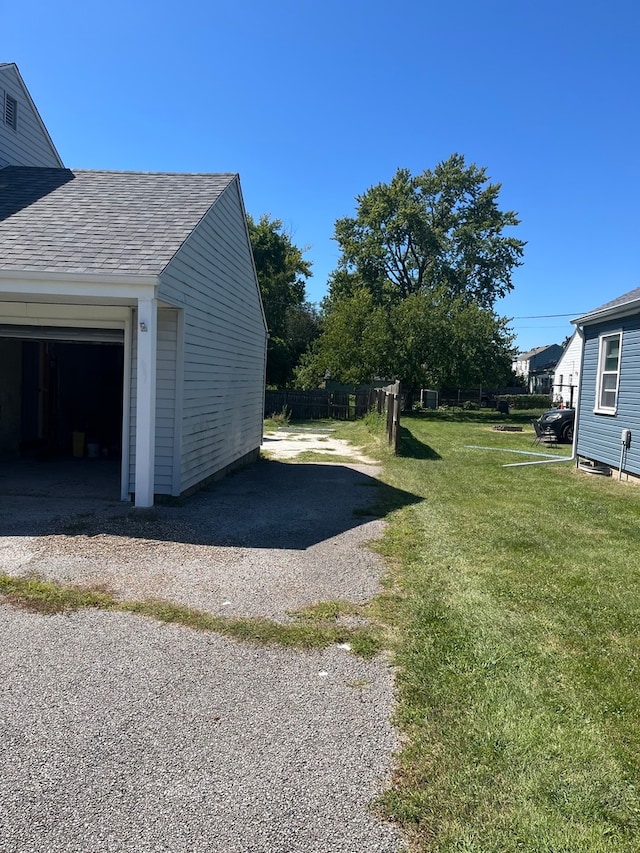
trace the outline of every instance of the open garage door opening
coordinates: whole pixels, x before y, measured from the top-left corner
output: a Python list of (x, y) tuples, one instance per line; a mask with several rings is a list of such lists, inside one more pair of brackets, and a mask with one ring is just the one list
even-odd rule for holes
[[(113, 481), (114, 498), (119, 494), (122, 446), (124, 345), (122, 332), (101, 330), (99, 341), (53, 339), (54, 329), (33, 331), (19, 329), (16, 337), (9, 337), (8, 330), (0, 330), (0, 456), (6, 462), (56, 463), (57, 476), (77, 477), (79, 460), (89, 460), (95, 465), (93, 472), (103, 478), (107, 473)], [(71, 330), (79, 337), (91, 337), (91, 330)]]

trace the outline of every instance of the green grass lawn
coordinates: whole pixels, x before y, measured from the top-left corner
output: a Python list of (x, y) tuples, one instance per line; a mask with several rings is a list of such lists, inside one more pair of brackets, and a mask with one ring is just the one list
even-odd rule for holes
[[(397, 723), (403, 739), (395, 781), (380, 807), (407, 830), (417, 851), (588, 853), (640, 850), (640, 486), (578, 473), (573, 462), (506, 469), (503, 463), (526, 460), (501, 450), (535, 450), (529, 414), (510, 419), (526, 425), (522, 434), (492, 431), (495, 413), (403, 417), (403, 456), (392, 458), (379, 443), (386, 483), (419, 496), (421, 501), (392, 512), (381, 548), (391, 567), (379, 608), (394, 640), (398, 695)], [(341, 425), (339, 432), (361, 446), (372, 439), (363, 423)], [(570, 456), (570, 447), (560, 446), (553, 454)], [(493, 450), (470, 449), (468, 445), (497, 448)]]

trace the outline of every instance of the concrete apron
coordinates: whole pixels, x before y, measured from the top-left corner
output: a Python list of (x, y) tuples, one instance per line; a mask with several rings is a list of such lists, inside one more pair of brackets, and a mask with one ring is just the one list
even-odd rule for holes
[(0, 461), (0, 499), (13, 496), (52, 498), (82, 498), (106, 500), (120, 500), (120, 460), (96, 458), (38, 460), (32, 459)]

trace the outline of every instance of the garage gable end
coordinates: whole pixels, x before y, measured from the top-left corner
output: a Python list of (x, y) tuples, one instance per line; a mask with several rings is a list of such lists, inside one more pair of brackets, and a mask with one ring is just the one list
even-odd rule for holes
[(63, 163), (57, 151), (20, 74), (15, 63), (0, 63), (0, 168), (10, 165), (44, 167), (63, 168)]

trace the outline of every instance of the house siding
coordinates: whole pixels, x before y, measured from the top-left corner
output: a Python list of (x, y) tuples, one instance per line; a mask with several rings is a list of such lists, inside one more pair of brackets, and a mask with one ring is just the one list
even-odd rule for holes
[(576, 406), (580, 379), (580, 369), (582, 354), (582, 340), (576, 332), (568, 343), (555, 368), (553, 388), (553, 397), (554, 403), (560, 400), (567, 406), (571, 405)]
[[(178, 323), (178, 313), (175, 309), (158, 308), (156, 396), (156, 437), (155, 441), (154, 490), (155, 494), (168, 495), (172, 494), (174, 463), (174, 446), (176, 399)], [(133, 321), (131, 379), (129, 437), (129, 493), (135, 493), (136, 429), (137, 346), (137, 320)]]
[(180, 491), (186, 491), (259, 448), (262, 436), (266, 329), (245, 221), (245, 214), (237, 178), (225, 190), (160, 276), (158, 295), (161, 299), (184, 308), (184, 330), (182, 411), (177, 420), (180, 426), (181, 458)]
[[(20, 78), (14, 67), (10, 64), (0, 68), (0, 168), (10, 165), (60, 168), (62, 164), (54, 150), (35, 108), (26, 93)], [(6, 125), (4, 119), (5, 94), (8, 94), (17, 101), (17, 130)]]
[[(624, 470), (640, 477), (640, 317), (637, 316), (584, 326), (585, 344), (579, 405), (577, 452), (579, 456), (617, 468), (620, 464), (621, 430), (627, 428), (632, 431), (632, 443), (627, 455)], [(617, 409), (615, 415), (595, 414), (599, 335), (623, 331)]]

